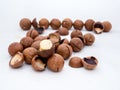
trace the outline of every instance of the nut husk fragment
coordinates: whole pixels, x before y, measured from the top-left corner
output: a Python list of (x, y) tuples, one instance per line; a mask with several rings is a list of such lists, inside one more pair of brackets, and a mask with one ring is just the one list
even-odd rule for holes
[(64, 59), (61, 55), (57, 54), (53, 54), (48, 60), (47, 65), (47, 67), (51, 70), (55, 72), (59, 72), (63, 69), (64, 63)]
[(93, 26), (93, 29), (96, 34), (98, 34), (102, 33), (104, 29), (104, 25), (100, 22), (95, 22)]

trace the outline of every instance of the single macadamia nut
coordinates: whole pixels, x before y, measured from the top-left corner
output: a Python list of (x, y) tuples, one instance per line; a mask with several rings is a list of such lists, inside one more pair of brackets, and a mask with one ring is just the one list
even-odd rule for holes
[(87, 21), (86, 19), (85, 26), (86, 30), (91, 31), (93, 30), (93, 24), (96, 22), (92, 19), (88, 19)]
[(18, 52), (22, 52), (23, 51), (23, 47), (22, 44), (21, 44), (17, 42), (14, 42), (10, 44), (8, 48), (8, 51), (11, 56), (13, 56)]
[(29, 48), (24, 49), (23, 54), (25, 58), (25, 62), (28, 64), (31, 64), (32, 59), (34, 56), (38, 54), (38, 53), (37, 49), (36, 49), (32, 47), (27, 47)]
[(13, 68), (18, 68), (22, 66), (24, 61), (24, 57), (22, 53), (21, 52), (17, 52), (11, 59), (9, 63), (9, 65)]
[(82, 32), (79, 30), (73, 30), (71, 33), (71, 38), (78, 37), (79, 36), (83, 36)]
[(61, 55), (57, 54), (53, 54), (48, 60), (47, 65), (47, 67), (51, 70), (55, 72), (58, 72), (62, 70), (64, 65), (64, 59)]
[(62, 56), (65, 60), (69, 58), (72, 54), (72, 47), (69, 45), (65, 43), (61, 44), (57, 47), (57, 48), (56, 52)]
[(73, 23), (71, 19), (67, 18), (65, 18), (62, 22), (62, 27), (64, 27), (68, 29), (69, 31), (71, 28)]
[(103, 32), (104, 30), (104, 25), (100, 22), (95, 22), (93, 26), (93, 29), (96, 34), (99, 34)]
[(61, 25), (61, 21), (59, 19), (55, 18), (51, 20), (50, 24), (51, 28), (55, 30), (59, 29)]
[(69, 66), (70, 66), (74, 68), (78, 68), (83, 66), (82, 63), (82, 59), (79, 57), (72, 57), (69, 62)]
[(82, 30), (82, 29), (84, 25), (83, 21), (78, 19), (74, 21), (73, 25), (74, 29), (81, 30)]
[(20, 42), (23, 46), (25, 48), (30, 47), (32, 45), (33, 41), (34, 40), (30, 37), (23, 37), (20, 41)]
[(29, 30), (31, 27), (31, 22), (28, 18), (25, 18), (21, 19), (19, 24), (20, 24), (21, 29), (25, 30)]
[(33, 29), (31, 30), (29, 30), (26, 34), (27, 37), (31, 37), (33, 39), (38, 36), (39, 36), (39, 35), (38, 31), (37, 31)]
[(73, 38), (70, 40), (70, 44), (74, 52), (78, 52), (82, 50), (84, 46), (84, 45), (81, 39), (79, 38), (75, 38), (77, 37)]
[(68, 35), (69, 33), (68, 29), (63, 27), (59, 28), (58, 32), (59, 34), (65, 36), (63, 35)]
[(104, 21), (102, 24), (104, 25), (104, 30), (102, 31), (106, 32), (109, 32), (112, 28), (112, 24), (108, 21)]
[(36, 41), (32, 43), (31, 47), (33, 47), (37, 49), (38, 51), (40, 47), (40, 41)]
[(45, 70), (46, 66), (46, 62), (45, 64), (42, 60), (42, 58), (41, 58), (37, 55), (35, 55), (32, 60), (32, 68), (33, 66), (34, 70), (38, 71), (42, 71)]
[(84, 67), (89, 70), (91, 70), (95, 68), (97, 66), (98, 62), (98, 61), (95, 57), (91, 56), (89, 57), (87, 57), (83, 58), (82, 62)]
[(94, 35), (90, 33), (86, 33), (84, 36), (85, 44), (88, 45), (92, 45), (95, 41), (95, 36)]
[(42, 40), (40, 43), (39, 53), (40, 57), (44, 58), (48, 58), (53, 55), (55, 50), (54, 51), (55, 48), (52, 42), (51, 41), (46, 39), (47, 40)]
[(39, 25), (40, 27), (43, 26), (45, 27), (46, 30), (49, 26), (49, 22), (48, 19), (44, 18), (42, 18), (39, 22)]

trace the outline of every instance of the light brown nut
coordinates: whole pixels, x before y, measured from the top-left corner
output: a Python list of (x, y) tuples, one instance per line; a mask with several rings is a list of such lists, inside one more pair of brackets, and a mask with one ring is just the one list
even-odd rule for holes
[(34, 39), (34, 43), (36, 41), (41, 41), (48, 38), (48, 36), (38, 36)]
[(62, 27), (58, 29), (58, 33), (63, 36), (68, 35), (69, 34), (69, 30), (67, 28), (63, 27)]
[(50, 24), (51, 28), (55, 30), (59, 29), (61, 25), (61, 21), (59, 19), (55, 18), (51, 20)]
[(8, 51), (11, 56), (13, 56), (18, 52), (22, 52), (23, 51), (23, 47), (22, 44), (21, 44), (17, 42), (15, 42), (11, 43), (8, 47)]
[(71, 38), (78, 37), (79, 36), (83, 36), (82, 32), (79, 30), (73, 30), (71, 33)]
[(64, 27), (68, 29), (69, 31), (71, 28), (73, 23), (71, 19), (69, 18), (65, 18), (62, 22), (62, 27)]
[(48, 19), (44, 18), (43, 18), (39, 21), (39, 25), (40, 27), (44, 26), (46, 30), (49, 26), (49, 22)]
[(18, 68), (22, 66), (24, 61), (24, 57), (22, 53), (21, 52), (17, 52), (11, 59), (9, 63), (9, 65), (13, 68)]
[(58, 72), (62, 70), (64, 65), (64, 59), (61, 55), (57, 54), (53, 54), (48, 60), (47, 65), (47, 67), (51, 70), (55, 72)]
[(93, 30), (93, 24), (96, 22), (92, 19), (88, 19), (87, 21), (86, 19), (85, 26), (86, 30), (91, 31)]
[(92, 45), (95, 41), (95, 36), (94, 35), (90, 33), (86, 33), (84, 36), (85, 44), (88, 45)]
[(78, 68), (83, 66), (82, 63), (82, 59), (79, 57), (72, 57), (69, 62), (69, 66), (70, 66), (74, 68)]
[(82, 62), (84, 67), (89, 70), (95, 69), (98, 64), (98, 60), (94, 57), (92, 56), (87, 57), (83, 58)]
[(40, 41), (36, 41), (32, 43), (31, 47), (33, 47), (37, 49), (38, 51), (40, 47)]
[(69, 45), (69, 40), (67, 38), (63, 38), (65, 39), (60, 40), (60, 44), (61, 44), (65, 43)]
[(31, 47), (27, 47), (29, 48), (24, 49), (23, 53), (25, 60), (25, 61), (27, 64), (31, 64), (32, 59), (34, 56), (38, 54), (38, 52), (35, 48)]
[(39, 36), (39, 34), (37, 30), (31, 29), (33, 30), (29, 30), (26, 34), (27, 37), (31, 37), (33, 39), (38, 36)]
[(82, 30), (82, 29), (84, 25), (83, 21), (78, 19), (74, 21), (73, 25), (74, 29), (81, 30)]
[(108, 32), (112, 29), (112, 25), (109, 21), (105, 21), (101, 23), (104, 25), (104, 29), (103, 32)]
[(29, 30), (31, 27), (31, 22), (28, 18), (24, 18), (20, 20), (19, 24), (21, 28), (21, 29), (25, 30)]

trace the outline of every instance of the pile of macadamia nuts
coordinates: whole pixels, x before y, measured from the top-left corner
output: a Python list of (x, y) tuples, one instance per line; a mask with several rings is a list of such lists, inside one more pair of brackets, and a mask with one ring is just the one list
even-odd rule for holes
[[(83, 34), (81, 31), (84, 26), (85, 26), (86, 30), (90, 31), (94, 31), (97, 34), (99, 34), (103, 32), (108, 32), (111, 30), (112, 26), (110, 22), (109, 21), (99, 22), (95, 22), (94, 20), (90, 19), (88, 19), (84, 24), (83, 21), (78, 19), (73, 22), (71, 19), (67, 18), (65, 18), (62, 22), (58, 19), (56, 18), (52, 19), (49, 23), (48, 19), (44, 18), (42, 18), (38, 23), (35, 17), (32, 21), (27, 18), (24, 18), (20, 20), (20, 23), (19, 23), (22, 30), (28, 30), (25, 37), (21, 38), (22, 39), (18, 42), (14, 42), (9, 45), (8, 50), (9, 53), (12, 57), (9, 63), (9, 65), (13, 68), (17, 68), (21, 67), (24, 63), (32, 65), (33, 69), (37, 71), (42, 71), (46, 69), (46, 67), (52, 71), (57, 72), (61, 71), (64, 66), (65, 61), (66, 59), (70, 59), (69, 62), (69, 66), (73, 67), (74, 68), (78, 68), (83, 67), (89, 70), (92, 70), (97, 66), (98, 62), (97, 58), (96, 58), (93, 56), (88, 56), (83, 58), (79, 57), (71, 57), (73, 51), (74, 52), (79, 52), (86, 46), (91, 46), (95, 41), (95, 37), (93, 34), (89, 33)], [(42, 34), (50, 25), (53, 30), (57, 30), (53, 33), (48, 34), (50, 35), (45, 36), (39, 35)], [(71, 32), (70, 37), (71, 35), (71, 39), (70, 42), (67, 38), (61, 39), (61, 36), (69, 35), (69, 31), (72, 27), (73, 25), (74, 30)]]

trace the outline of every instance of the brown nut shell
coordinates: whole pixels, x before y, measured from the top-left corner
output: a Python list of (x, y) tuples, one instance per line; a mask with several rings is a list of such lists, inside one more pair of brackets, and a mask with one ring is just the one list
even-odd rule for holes
[(85, 26), (86, 30), (91, 31), (93, 30), (93, 24), (96, 22), (92, 19), (88, 19), (87, 21), (86, 19)]
[(80, 35), (81, 36), (83, 36), (82, 32), (79, 30), (73, 30), (71, 33), (71, 38), (72, 38), (76, 37)]
[(11, 59), (9, 63), (9, 65), (13, 68), (18, 68), (22, 66), (24, 61), (24, 57), (22, 53), (21, 52), (17, 52)]
[(62, 27), (64, 27), (68, 29), (69, 31), (71, 28), (73, 23), (71, 19), (69, 18), (65, 18), (62, 22)]
[(78, 38), (74, 37), (76, 38), (72, 38), (70, 42), (70, 44), (74, 52), (78, 52), (82, 50), (84, 46), (84, 45), (81, 39), (79, 38)]
[(74, 29), (81, 30), (82, 30), (82, 29), (84, 25), (83, 21), (78, 19), (74, 21), (73, 25)]
[(69, 62), (69, 66), (70, 66), (74, 68), (78, 68), (83, 66), (82, 63), (82, 59), (79, 57), (72, 57)]
[(94, 57), (92, 56), (87, 57), (83, 58), (82, 62), (84, 67), (89, 70), (91, 70), (95, 68), (96, 68), (97, 64), (98, 64), (98, 60)]
[(86, 33), (84, 36), (85, 44), (88, 45), (92, 45), (95, 41), (95, 36), (94, 35), (90, 33)]
[(34, 56), (38, 54), (38, 52), (35, 48), (31, 47), (27, 47), (29, 48), (24, 49), (23, 53), (25, 60), (25, 61), (27, 64), (31, 64), (32, 59)]
[(105, 21), (101, 23), (104, 25), (104, 29), (103, 32), (108, 32), (112, 29), (112, 25), (109, 21)]
[(93, 29), (96, 34), (99, 34), (103, 32), (104, 31), (104, 27), (103, 23), (99, 22), (95, 22), (93, 25)]
[(29, 30), (26, 34), (27, 37), (31, 37), (33, 39), (38, 36), (39, 36), (39, 35), (38, 31), (37, 31), (33, 29), (31, 30)]
[(59, 29), (61, 25), (61, 21), (59, 19), (55, 18), (51, 20), (50, 25), (53, 30), (55, 30)]
[(69, 33), (68, 29), (64, 27), (60, 27), (62, 28), (59, 28), (58, 33), (63, 36), (66, 35), (70, 34)]
[(23, 47), (22, 44), (21, 44), (17, 42), (14, 42), (10, 44), (8, 48), (8, 51), (11, 56), (13, 56), (18, 52), (22, 52), (23, 51)]
[(32, 68), (33, 66), (34, 70), (38, 71), (42, 71), (45, 70), (46, 66), (46, 64), (41, 60), (43, 59), (38, 56), (39, 55), (35, 55), (32, 60)]
[(20, 42), (23, 46), (25, 48), (30, 47), (32, 45), (33, 41), (34, 40), (30, 37), (23, 37), (20, 41)]
[(64, 43), (69, 45), (69, 40), (67, 38), (63, 38), (65, 39), (60, 40), (60, 44), (63, 44)]
[(32, 24), (34, 28), (35, 29), (39, 27), (39, 25), (35, 17), (32, 22)]
[(34, 39), (34, 43), (36, 41), (41, 41), (48, 38), (48, 36), (38, 36)]
[(28, 18), (24, 18), (20, 20), (19, 24), (21, 28), (21, 29), (25, 30), (29, 30), (31, 27), (31, 22)]
[(40, 27), (44, 26), (46, 30), (49, 26), (49, 22), (48, 19), (44, 18), (43, 18), (39, 21), (39, 25)]
[(64, 63), (64, 59), (61, 55), (57, 54), (53, 54), (48, 60), (47, 65), (47, 67), (51, 70), (55, 72), (59, 72), (63, 69)]
[(37, 49), (38, 51), (40, 47), (39, 43), (40, 45), (40, 41), (36, 41), (32, 43), (31, 47), (33, 47)]
[(53, 43), (55, 43), (60, 42), (61, 38), (59, 34), (60, 33), (50, 33), (48, 37), (49, 39), (53, 41)]
[(57, 48), (56, 52), (62, 56), (65, 60), (69, 58), (72, 54), (72, 47), (69, 45), (65, 43), (61, 44), (57, 47)]

